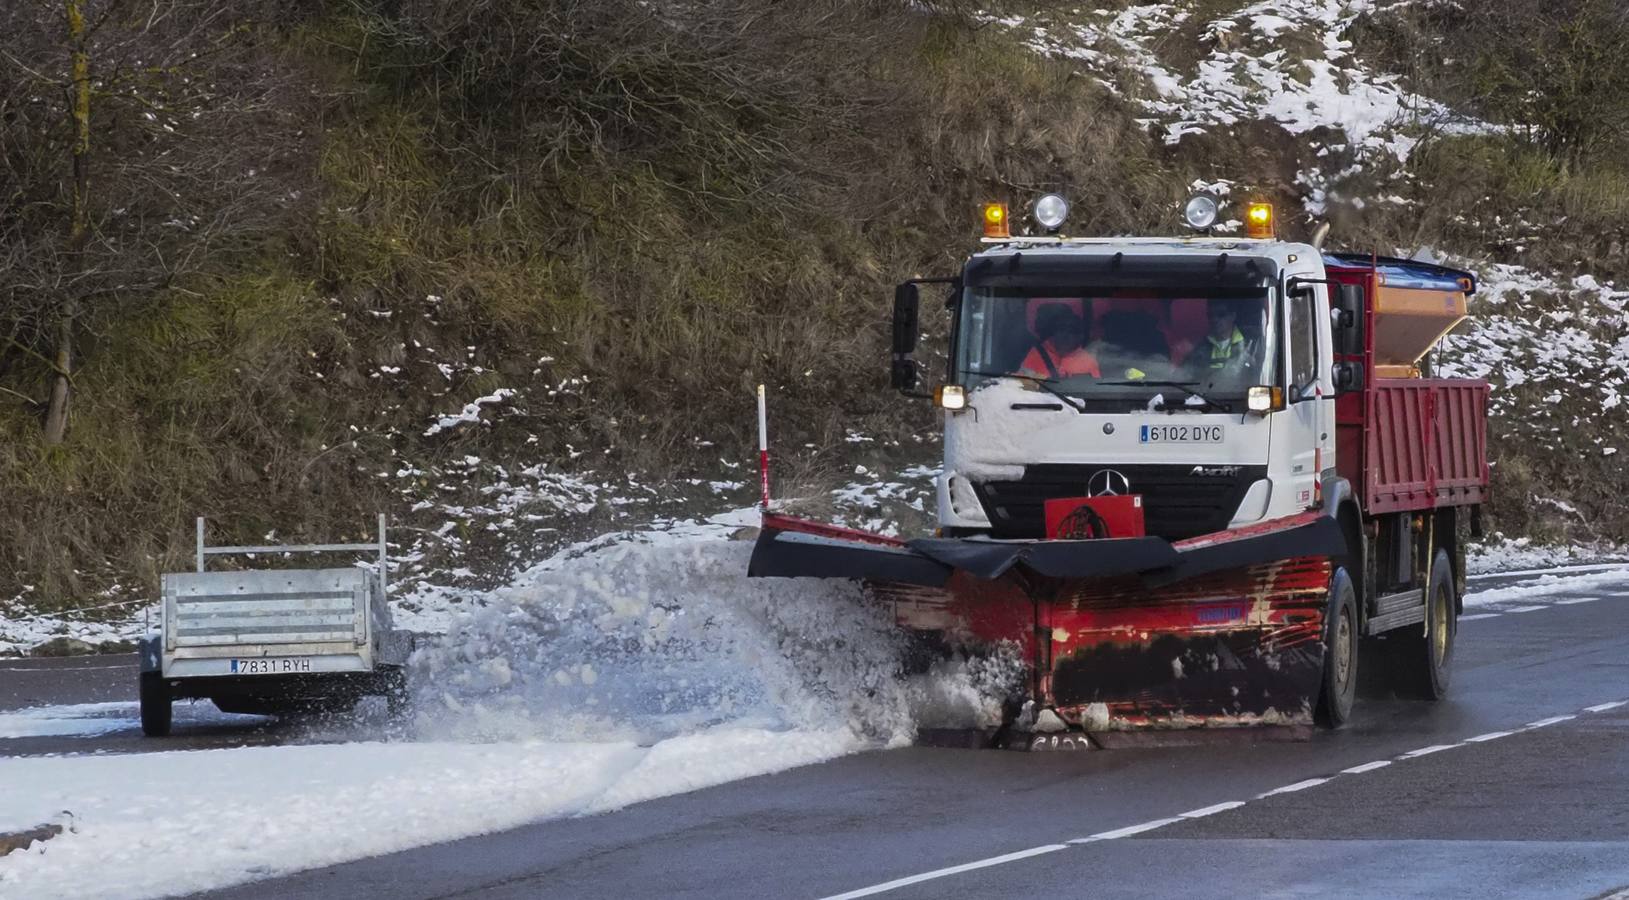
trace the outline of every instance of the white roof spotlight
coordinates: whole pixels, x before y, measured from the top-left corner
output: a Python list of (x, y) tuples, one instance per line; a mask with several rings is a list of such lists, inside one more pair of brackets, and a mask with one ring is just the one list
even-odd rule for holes
[(1197, 230), (1205, 230), (1214, 225), (1218, 216), (1219, 207), (1216, 198), (1209, 194), (1200, 193), (1193, 196), (1186, 202), (1183, 213), (1184, 219), (1189, 226)]
[(1067, 201), (1061, 196), (1057, 194), (1048, 194), (1039, 198), (1035, 203), (1033, 209), (1033, 214), (1037, 222), (1044, 228), (1050, 232), (1056, 232), (1066, 219), (1069, 209)]

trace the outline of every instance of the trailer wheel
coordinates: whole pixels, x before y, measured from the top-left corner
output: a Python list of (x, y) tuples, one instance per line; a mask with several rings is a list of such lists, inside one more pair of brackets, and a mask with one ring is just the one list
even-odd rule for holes
[(1358, 677), (1359, 645), (1360, 632), (1357, 613), (1356, 594), (1350, 577), (1344, 568), (1336, 568), (1331, 580), (1331, 611), (1326, 631), (1323, 678), (1315, 713), (1316, 722), (1327, 728), (1338, 728), (1348, 721), (1354, 707)]
[(1427, 601), (1425, 628), (1421, 631), (1405, 630), (1390, 637), (1398, 655), (1395, 660), (1399, 692), (1419, 699), (1442, 700), (1448, 692), (1454, 641), (1457, 629), (1452, 564), (1447, 550), (1439, 549), (1433, 559)]
[(173, 704), (168, 687), (159, 672), (142, 672), (139, 677), (139, 701), (141, 725), (145, 736), (160, 737), (167, 735), (171, 732)]
[(388, 714), (391, 720), (398, 723), (405, 722), (411, 718), (413, 710), (406, 671), (404, 667), (395, 666), (387, 669), (383, 681)]

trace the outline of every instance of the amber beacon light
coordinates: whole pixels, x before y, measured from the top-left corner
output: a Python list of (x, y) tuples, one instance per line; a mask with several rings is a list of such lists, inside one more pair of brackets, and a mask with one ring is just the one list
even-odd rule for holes
[(1005, 238), (1010, 237), (1007, 205), (999, 203), (988, 203), (983, 205), (982, 216), (984, 236), (992, 238)]
[(1272, 239), (1275, 235), (1274, 209), (1272, 204), (1264, 202), (1253, 202), (1247, 207), (1246, 218), (1246, 235), (1250, 238)]

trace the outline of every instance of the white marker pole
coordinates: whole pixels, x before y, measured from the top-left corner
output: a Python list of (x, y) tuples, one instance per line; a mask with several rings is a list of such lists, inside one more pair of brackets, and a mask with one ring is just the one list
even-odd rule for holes
[(766, 397), (764, 385), (760, 384), (757, 389), (758, 432), (759, 439), (761, 488), (761, 505), (764, 510), (768, 510), (770, 503), (769, 458), (767, 439), (767, 426)]

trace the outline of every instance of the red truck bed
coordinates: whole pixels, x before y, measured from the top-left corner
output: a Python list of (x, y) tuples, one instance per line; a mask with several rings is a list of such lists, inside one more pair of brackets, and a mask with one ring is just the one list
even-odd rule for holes
[(1486, 457), (1486, 415), (1489, 384), (1482, 380), (1376, 376), (1384, 368), (1403, 368), (1431, 345), (1465, 310), (1464, 300), (1476, 287), (1468, 274), (1418, 261), (1332, 254), (1325, 257), (1331, 279), (1363, 289), (1362, 354), (1340, 355), (1341, 360), (1358, 362), (1367, 376), (1364, 390), (1337, 398), (1337, 471), (1355, 487), (1365, 512), (1370, 515), (1480, 504), (1486, 497), (1490, 477)]
[(1365, 513), (1376, 514), (1478, 504), (1485, 500), (1490, 474), (1486, 461), (1486, 414), (1488, 383), (1477, 380), (1403, 378), (1374, 378), (1366, 391), (1343, 396), (1338, 402), (1337, 467), (1359, 493)]

